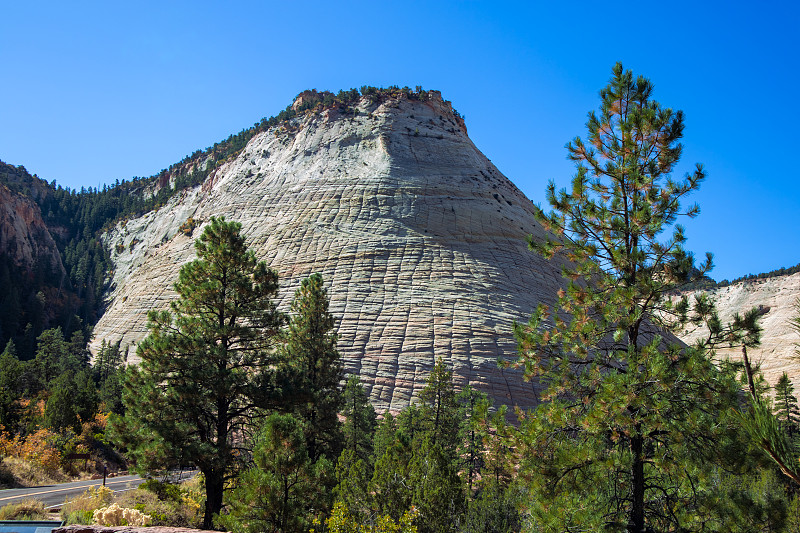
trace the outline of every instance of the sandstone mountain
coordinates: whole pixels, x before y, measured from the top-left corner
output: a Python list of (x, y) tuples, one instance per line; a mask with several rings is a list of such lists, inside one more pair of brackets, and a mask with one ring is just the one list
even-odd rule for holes
[(519, 371), (498, 368), (497, 358), (514, 359), (517, 350), (511, 323), (525, 320), (540, 302), (552, 304), (562, 281), (559, 265), (545, 261), (527, 250), (525, 235), (544, 236), (542, 228), (534, 221), (535, 206), (470, 142), (463, 120), (437, 92), (431, 91), (420, 96), (362, 97), (350, 108), (317, 109), (254, 136), (240, 153), (212, 170), (202, 185), (185, 191), (154, 212), (120, 223), (104, 236), (115, 264), (109, 306), (94, 330), (94, 347), (104, 340), (132, 347), (146, 334), (146, 312), (151, 309), (166, 307), (175, 296), (172, 286), (182, 265), (194, 258), (193, 240), (212, 215), (240, 221), (250, 246), (281, 275), (281, 305), (285, 310), (301, 279), (315, 272), (323, 274), (338, 324), (339, 346), (348, 373), (359, 373), (377, 409), (401, 409), (421, 387), (438, 356), (453, 368), (458, 387), (469, 383), (493, 396), (496, 402), (529, 407), (537, 403), (534, 385), (524, 382)]
[[(748, 350), (748, 357), (760, 365), (766, 379), (771, 385), (775, 384), (782, 373), (786, 371), (796, 387), (800, 387), (800, 362), (795, 351), (800, 340), (800, 335), (790, 327), (789, 320), (800, 312), (796, 305), (800, 298), (800, 272), (795, 274), (740, 281), (730, 285), (716, 288), (706, 291), (711, 299), (716, 303), (723, 322), (730, 321), (735, 313), (743, 314), (754, 307), (760, 308), (762, 314), (760, 323), (763, 328), (760, 347)], [(679, 334), (685, 342), (690, 343), (704, 334), (704, 329), (689, 329)], [(719, 350), (719, 356), (741, 359), (741, 349), (723, 349)]]

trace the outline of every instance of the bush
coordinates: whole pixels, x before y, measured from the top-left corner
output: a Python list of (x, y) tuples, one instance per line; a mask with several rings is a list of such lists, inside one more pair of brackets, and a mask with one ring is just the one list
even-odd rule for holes
[(188, 217), (186, 221), (179, 227), (179, 232), (187, 236), (191, 236), (193, 232), (197, 225), (197, 221), (194, 220), (193, 217)]
[(65, 502), (61, 510), (61, 518), (68, 524), (91, 524), (94, 511), (111, 503), (113, 499), (113, 491), (107, 487), (92, 487), (88, 489), (79, 497)]
[(16, 504), (9, 504), (0, 508), (0, 520), (37, 520), (44, 519), (48, 516), (43, 503), (33, 499), (28, 499)]
[(136, 509), (120, 507), (117, 503), (113, 503), (111, 506), (98, 509), (93, 512), (93, 522), (99, 524), (109, 526), (119, 526), (123, 525), (140, 526), (148, 526), (152, 518)]
[(202, 506), (191, 493), (179, 490), (177, 499), (173, 498), (174, 493), (170, 488), (170, 495), (163, 500), (156, 493), (140, 488), (126, 492), (117, 499), (117, 503), (121, 506), (135, 509), (151, 517), (151, 525), (160, 526), (199, 528), (202, 524)]
[(52, 476), (60, 473), (61, 453), (55, 443), (57, 436), (56, 434), (47, 429), (41, 429), (27, 437), (16, 453), (18, 457), (43, 469), (45, 473)]
[[(329, 518), (325, 520), (326, 531), (341, 533), (417, 533), (417, 527), (413, 523), (418, 515), (417, 510), (413, 508), (402, 515), (398, 521), (394, 521), (390, 516), (386, 515), (378, 516), (375, 524), (361, 524), (356, 517), (349, 512), (345, 505), (337, 501)], [(314, 525), (318, 527), (320, 524), (320, 520), (315, 520)], [(313, 527), (309, 532), (313, 533), (316, 531)]]
[(140, 485), (141, 489), (152, 492), (158, 496), (159, 500), (168, 501), (168, 500), (180, 503), (182, 499), (182, 493), (180, 488), (175, 484), (161, 482), (155, 479), (149, 479)]
[(53, 472), (48, 472), (36, 465), (16, 457), (5, 457), (3, 460), (3, 466), (6, 473), (6, 479), (9, 475), (13, 480), (10, 484), (14, 486), (20, 486), (24, 487), (42, 485), (58, 482), (64, 482), (68, 478), (59, 471)]
[(90, 525), (93, 520), (93, 511), (88, 511), (78, 510), (66, 514), (62, 512), (61, 516), (63, 521), (64, 521), (64, 525), (71, 525), (75, 524), (84, 525)]
[(14, 476), (12, 472), (3, 460), (0, 460), (0, 489), (8, 488), (12, 488), (18, 486), (18, 483)]

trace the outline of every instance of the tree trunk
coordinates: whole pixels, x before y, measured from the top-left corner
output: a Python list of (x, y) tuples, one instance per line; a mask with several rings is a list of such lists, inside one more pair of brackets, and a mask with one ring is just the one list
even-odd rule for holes
[(644, 469), (643, 446), (643, 438), (638, 432), (639, 428), (637, 426), (637, 434), (631, 438), (631, 451), (633, 455), (632, 476), (632, 506), (628, 529), (629, 533), (641, 533), (646, 531), (645, 526), (645, 515), (644, 502), (645, 484)]
[(209, 530), (213, 529), (213, 516), (221, 511), (223, 502), (224, 474), (216, 469), (200, 469), (205, 479), (206, 491), (206, 497), (205, 512), (203, 522), (203, 529)]

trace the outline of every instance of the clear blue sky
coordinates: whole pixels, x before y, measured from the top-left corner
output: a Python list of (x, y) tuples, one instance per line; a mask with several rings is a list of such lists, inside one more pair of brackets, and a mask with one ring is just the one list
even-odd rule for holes
[(655, 82), (655, 100), (686, 113), (685, 148), (680, 175), (702, 161), (710, 177), (693, 199), (701, 205), (701, 216), (687, 223), (688, 248), (701, 257), (705, 251), (715, 252), (716, 280), (800, 263), (800, 238), (796, 223), (800, 209), (800, 181), (795, 163), (797, 106), (800, 94), (800, 10), (795, 3), (693, 2), (377, 2), (364, 2), (6, 2), (0, 24), (0, 159), (68, 187), (97, 186), (119, 179), (151, 175), (184, 157), (283, 109), (301, 90), (397, 85), (440, 90), (465, 117), (472, 141), (534, 201), (541, 204), (548, 179), (567, 186), (574, 169), (565, 156), (564, 144), (577, 135), (585, 136), (586, 113), (599, 105), (598, 90), (605, 85), (616, 60)]

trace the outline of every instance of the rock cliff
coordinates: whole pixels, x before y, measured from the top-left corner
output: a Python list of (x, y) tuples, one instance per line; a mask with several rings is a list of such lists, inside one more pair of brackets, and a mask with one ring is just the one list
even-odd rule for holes
[(94, 348), (103, 340), (134, 346), (146, 333), (146, 314), (150, 309), (166, 307), (175, 296), (172, 286), (182, 265), (194, 258), (193, 240), (212, 215), (242, 222), (248, 244), (281, 275), (281, 306), (285, 310), (301, 279), (315, 272), (323, 274), (338, 324), (339, 346), (348, 373), (359, 373), (377, 409), (401, 409), (421, 387), (439, 355), (452, 367), (459, 387), (469, 383), (493, 396), (496, 402), (529, 407), (537, 403), (534, 385), (524, 382), (519, 371), (498, 369), (497, 358), (515, 358), (516, 346), (511, 330), (513, 321), (525, 321), (539, 302), (552, 303), (562, 282), (559, 265), (547, 262), (527, 250), (525, 235), (545, 235), (534, 219), (535, 206), (470, 142), (462, 119), (438, 93), (430, 92), (424, 99), (363, 97), (353, 108), (316, 110), (253, 137), (240, 153), (215, 169), (201, 186), (181, 193), (158, 210), (120, 224), (104, 235), (116, 263), (108, 308), (94, 329)]
[(63, 276), (65, 272), (58, 249), (42, 218), (39, 207), (29, 198), (23, 195), (12, 191), (4, 185), (0, 184), (0, 254), (6, 254), (17, 266), (31, 272), (38, 266), (44, 266), (49, 271)]
[[(716, 303), (723, 322), (730, 321), (734, 313), (744, 314), (748, 310), (754, 307), (760, 308), (762, 312), (760, 323), (763, 328), (761, 347), (748, 350), (748, 357), (760, 365), (766, 379), (773, 386), (785, 370), (796, 386), (800, 388), (800, 361), (795, 355), (796, 343), (800, 342), (800, 335), (789, 326), (789, 319), (799, 313), (795, 305), (800, 298), (800, 272), (792, 275), (742, 281), (728, 286), (706, 291), (711, 299)], [(685, 342), (690, 343), (705, 333), (702, 329), (687, 329), (679, 335)], [(720, 349), (719, 356), (741, 359), (741, 349)]]

